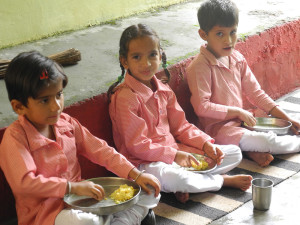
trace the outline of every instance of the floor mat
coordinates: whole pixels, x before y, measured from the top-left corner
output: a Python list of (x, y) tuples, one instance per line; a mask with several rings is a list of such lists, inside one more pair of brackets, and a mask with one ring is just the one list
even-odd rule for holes
[[(250, 200), (251, 200), (251, 189), (245, 192), (237, 189), (229, 188), (223, 188), (217, 192), (208, 192), (196, 194), (190, 194), (190, 200), (184, 204), (177, 201), (174, 194), (170, 193), (163, 193), (159, 205), (154, 210), (156, 217), (157, 225), (203, 225), (208, 224), (213, 221), (220, 218), (239, 207)], [(239, 166), (228, 173), (232, 175), (237, 174), (249, 174), (253, 176), (253, 178), (266, 178), (271, 179), (274, 183), (276, 185), (300, 171), (300, 154), (296, 153), (297, 154), (277, 155), (268, 167), (264, 168), (260, 167), (254, 162), (244, 158)]]
[[(174, 194), (168, 193), (163, 193), (159, 205), (154, 210), (156, 215), (157, 225), (205, 225), (226, 215), (252, 199), (250, 188), (245, 192), (231, 188), (223, 188), (217, 192), (208, 192), (196, 194), (190, 194), (190, 200), (184, 204), (177, 201)], [(270, 179), (274, 182), (275, 186), (300, 171), (300, 153), (295, 154), (277, 155), (268, 167), (262, 168), (252, 161), (247, 159), (243, 159), (240, 165), (228, 173), (232, 175), (237, 174), (249, 174), (253, 176), (253, 178), (262, 178), (264, 177)], [(297, 91), (281, 98), (277, 102), (285, 111), (300, 120), (300, 90)]]

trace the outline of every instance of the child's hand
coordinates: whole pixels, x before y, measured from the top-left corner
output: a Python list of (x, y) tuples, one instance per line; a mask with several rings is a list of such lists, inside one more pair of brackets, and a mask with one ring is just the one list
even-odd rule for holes
[(244, 122), (249, 126), (254, 126), (256, 124), (256, 120), (252, 113), (248, 111), (238, 107), (228, 107), (228, 111), (225, 119), (232, 119), (237, 118)]
[(216, 161), (217, 165), (220, 165), (222, 162), (224, 158), (224, 153), (217, 147), (210, 142), (208, 140), (203, 146), (203, 150), (207, 155), (207, 156)]
[(292, 122), (292, 127), (291, 128), (294, 134), (299, 135), (300, 129), (300, 122), (296, 120), (290, 120), (291, 124)]
[(240, 108), (239, 112), (239, 116), (238, 117), (241, 121), (245, 122), (248, 126), (255, 126), (256, 122), (256, 120), (252, 113), (246, 110)]
[(138, 177), (138, 178), (135, 182), (141, 186), (141, 187), (146, 193), (151, 194), (151, 190), (146, 186), (148, 185), (152, 186), (155, 190), (155, 197), (157, 197), (159, 195), (161, 187), (159, 180), (153, 175), (148, 173), (143, 173), (142, 175)]
[(105, 194), (104, 190), (102, 186), (94, 183), (90, 181), (83, 181), (81, 182), (70, 182), (71, 186), (71, 193), (81, 196), (89, 196), (95, 199), (100, 201), (101, 200), (104, 198)]
[(291, 130), (292, 130), (294, 134), (298, 135), (300, 130), (300, 122), (291, 118), (292, 117), (288, 115), (285, 111), (280, 108), (280, 107), (277, 106), (273, 108), (270, 112), (270, 113), (273, 117), (283, 119), (291, 122), (292, 124)]
[(177, 151), (174, 161), (179, 165), (183, 167), (192, 167), (192, 162), (191, 164), (192, 160), (196, 165), (199, 165), (199, 163), (197, 159), (191, 154), (183, 151)]

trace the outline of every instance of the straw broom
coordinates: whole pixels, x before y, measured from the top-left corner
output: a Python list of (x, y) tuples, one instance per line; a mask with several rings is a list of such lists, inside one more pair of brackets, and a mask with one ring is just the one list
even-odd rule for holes
[[(66, 50), (65, 51), (50, 55), (47, 57), (55, 61), (61, 65), (64, 66), (69, 65), (73, 65), (77, 63), (77, 62), (81, 60), (81, 55), (80, 51), (73, 48)], [(1, 60), (0, 58), (0, 79), (3, 79), (5, 75), (7, 68), (11, 60)]]

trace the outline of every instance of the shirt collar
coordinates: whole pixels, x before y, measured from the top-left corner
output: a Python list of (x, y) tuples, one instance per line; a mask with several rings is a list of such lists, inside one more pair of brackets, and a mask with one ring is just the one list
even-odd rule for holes
[(202, 45), (200, 48), (200, 54), (201, 54), (208, 60), (211, 65), (215, 65), (219, 66), (219, 63), (215, 56), (208, 50), (207, 51), (206, 45)]
[(144, 102), (146, 102), (152, 97), (154, 93), (161, 92), (172, 91), (167, 87), (169, 86), (165, 85), (158, 79), (154, 75), (152, 79), (155, 84), (157, 88), (158, 89), (154, 92), (148, 87), (139, 81), (134, 78), (134, 77), (127, 73), (126, 72), (125, 79), (125, 84), (130, 87), (133, 91), (143, 98)]
[[(52, 140), (47, 138), (42, 135), (38, 131), (28, 120), (25, 116), (21, 115), (18, 118), (18, 119), (26, 134), (30, 150), (34, 151), (42, 147), (50, 144), (56, 142)], [(71, 129), (72, 129), (69, 123), (68, 123), (64, 120), (60, 118), (56, 124), (54, 126), (54, 132), (56, 129), (59, 133), (60, 134), (56, 134), (56, 136), (61, 134)]]
[[(223, 66), (212, 53), (208, 50), (207, 51), (206, 45), (202, 45), (200, 48), (200, 54), (201, 54), (208, 60), (211, 65), (216, 66), (223, 67)], [(232, 54), (228, 57), (230, 57), (230, 68), (234, 68), (237, 63), (243, 60), (243, 59), (238, 53), (237, 55), (237, 51), (234, 49)]]
[(73, 130), (73, 126), (67, 121), (70, 117), (69, 115), (65, 113), (61, 113), (60, 117), (56, 124), (54, 126), (59, 132), (61, 134), (65, 133), (65, 132)]

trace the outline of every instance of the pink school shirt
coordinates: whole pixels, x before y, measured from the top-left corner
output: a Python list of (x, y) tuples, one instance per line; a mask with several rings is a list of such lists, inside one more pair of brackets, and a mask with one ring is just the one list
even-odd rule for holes
[(67, 181), (81, 181), (81, 171), (76, 154), (84, 155), (92, 161), (106, 167), (108, 169), (121, 177), (127, 178), (129, 172), (134, 166), (127, 161), (125, 157), (117, 153), (115, 149), (108, 146), (106, 142), (95, 137), (76, 120), (66, 114), (62, 113), (60, 118), (54, 126), (56, 141), (51, 140), (41, 135), (29, 121), (23, 116), (19, 116), (19, 119), (10, 125), (5, 132), (0, 148), (0, 165), (13, 192), (16, 202), (16, 207), (18, 218), (18, 224), (23, 225), (53, 225), (57, 215), (64, 207), (63, 199), (66, 189)]
[[(197, 152), (202, 150), (203, 144), (207, 141), (213, 142), (212, 138), (187, 121), (185, 117), (185, 114), (177, 102), (174, 92), (170, 88), (155, 77), (153, 77), (153, 81), (157, 88), (155, 92), (140, 82), (130, 75), (126, 74), (124, 82), (119, 86), (117, 90), (112, 96), (109, 108), (111, 119), (112, 119), (114, 139), (117, 149), (135, 165), (160, 161), (169, 164), (173, 162), (178, 149), (189, 152)], [(181, 144), (177, 144), (178, 140)]]
[(276, 106), (275, 102), (262, 90), (254, 75), (250, 69), (244, 57), (236, 50), (229, 56), (230, 60), (230, 64), (228, 68), (218, 61), (212, 53), (207, 50), (205, 46), (201, 46), (200, 52), (190, 64), (187, 69), (187, 77), (188, 83), (191, 93), (191, 102), (195, 112), (198, 116), (199, 120), (198, 126), (203, 128), (206, 132), (214, 138), (218, 144), (234, 144), (238, 146), (245, 129), (241, 127), (241, 122), (239, 119), (225, 120), (227, 113), (228, 106), (243, 107), (243, 94), (254, 105), (268, 113), (272, 108)]

